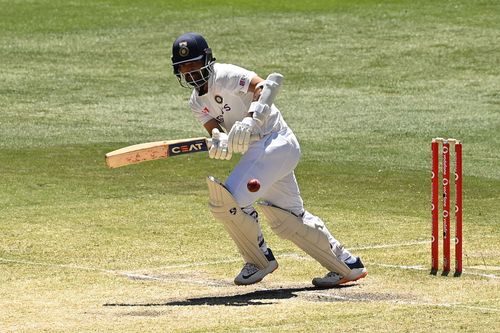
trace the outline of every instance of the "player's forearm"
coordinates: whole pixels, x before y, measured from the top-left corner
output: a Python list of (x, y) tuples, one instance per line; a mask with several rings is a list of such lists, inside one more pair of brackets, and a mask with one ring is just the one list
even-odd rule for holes
[(262, 86), (258, 86), (259, 83), (265, 80), (258, 76), (254, 76), (256, 77), (253, 77), (250, 83), (248, 90), (249, 92), (253, 92), (253, 96), (252, 101), (258, 101), (258, 100), (260, 97), (262, 90)]
[(223, 130), (220, 126), (217, 120), (215, 119), (211, 119), (203, 125), (205, 129), (206, 129), (210, 136), (212, 135), (212, 131), (215, 127), (216, 128), (221, 132), (225, 132)]

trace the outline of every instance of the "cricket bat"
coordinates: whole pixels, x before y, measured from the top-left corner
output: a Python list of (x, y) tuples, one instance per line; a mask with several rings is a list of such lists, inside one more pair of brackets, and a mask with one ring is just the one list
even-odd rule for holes
[(132, 164), (136, 164), (141, 162), (167, 158), (185, 154), (208, 151), (212, 144), (212, 139), (204, 137), (197, 137), (199, 138), (194, 138), (153, 142), (145, 143), (129, 146), (107, 153), (105, 156), (106, 163), (109, 168), (116, 168)]

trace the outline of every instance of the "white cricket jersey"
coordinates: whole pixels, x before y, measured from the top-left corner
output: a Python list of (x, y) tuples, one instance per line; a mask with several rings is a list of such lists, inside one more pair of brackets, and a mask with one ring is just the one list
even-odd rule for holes
[[(213, 66), (213, 72), (208, 81), (208, 92), (200, 97), (196, 89), (193, 90), (190, 100), (190, 107), (195, 117), (203, 124), (212, 119), (216, 119), (222, 128), (228, 132), (236, 121), (240, 121), (247, 116), (248, 110), (252, 101), (253, 93), (248, 91), (251, 80), (258, 74), (235, 65), (215, 63)], [(265, 135), (271, 132), (277, 132), (287, 126), (281, 115), (280, 111), (273, 104), (268, 118), (264, 123), (262, 127), (262, 134)]]

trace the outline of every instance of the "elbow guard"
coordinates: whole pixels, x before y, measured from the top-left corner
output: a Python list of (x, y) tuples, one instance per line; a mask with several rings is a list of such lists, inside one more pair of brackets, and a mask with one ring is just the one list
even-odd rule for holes
[(269, 115), (271, 110), (271, 107), (278, 92), (283, 80), (283, 76), (278, 73), (271, 73), (266, 79), (260, 83), (255, 87), (263, 87), (261, 95), (258, 101), (252, 102), (249, 109), (249, 113), (253, 113), (253, 117), (256, 121), (259, 126), (263, 124)]

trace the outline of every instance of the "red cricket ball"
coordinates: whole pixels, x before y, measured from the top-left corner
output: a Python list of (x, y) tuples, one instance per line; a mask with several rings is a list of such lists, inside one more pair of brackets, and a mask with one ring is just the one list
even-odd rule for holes
[(250, 179), (247, 183), (247, 187), (248, 191), (253, 192), (255, 192), (259, 191), (260, 187), (260, 183), (258, 179)]

